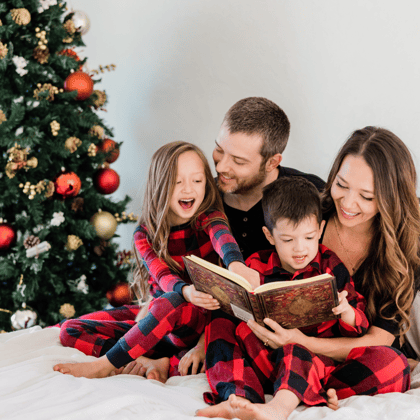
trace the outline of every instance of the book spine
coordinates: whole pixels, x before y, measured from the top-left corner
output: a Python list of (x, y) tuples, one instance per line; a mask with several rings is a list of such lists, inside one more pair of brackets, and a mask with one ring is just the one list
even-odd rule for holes
[(263, 320), (266, 316), (263, 310), (263, 308), (259, 300), (259, 296), (255, 294), (251, 293), (248, 293), (249, 302), (251, 307), (254, 314), (255, 321), (260, 324), (260, 325), (265, 326)]

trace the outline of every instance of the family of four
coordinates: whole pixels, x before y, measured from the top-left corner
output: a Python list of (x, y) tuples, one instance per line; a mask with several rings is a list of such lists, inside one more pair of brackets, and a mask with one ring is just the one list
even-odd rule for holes
[[(404, 392), (410, 388), (410, 368), (417, 362), (409, 360), (404, 336), (410, 327), (410, 311), (418, 286), (420, 266), (420, 210), (416, 190), (416, 171), (410, 151), (397, 136), (384, 128), (368, 127), (354, 131), (341, 148), (333, 164), (326, 183), (316, 176), (282, 166), (282, 156), (290, 134), (290, 123), (282, 109), (267, 98), (250, 97), (235, 103), (226, 114), (217, 137), (213, 157), (217, 176), (215, 180), (203, 152), (195, 145), (180, 141), (164, 145), (152, 156), (140, 220), (133, 236), (138, 265), (134, 278), (135, 291), (147, 306), (147, 313), (136, 304), (97, 312), (61, 322), (61, 343), (98, 358), (93, 362), (57, 364), (53, 369), (62, 373), (92, 378), (122, 373), (136, 374), (164, 382), (169, 376), (205, 372), (212, 391), (204, 394), (204, 400), (211, 406), (197, 411), (196, 416), (249, 419), (286, 419), (299, 404), (312, 405), (325, 404), (336, 410), (339, 400), (356, 394), (371, 395), (389, 392)], [(222, 312), (216, 299), (195, 289), (184, 268), (182, 256), (195, 255), (242, 275), (255, 287), (273, 281), (291, 281), (329, 272), (336, 277), (340, 304), (332, 310), (340, 318), (298, 329), (285, 329), (271, 319), (265, 319), (266, 328), (251, 320), (245, 323)], [(274, 397), (265, 404), (265, 394), (270, 394)]]

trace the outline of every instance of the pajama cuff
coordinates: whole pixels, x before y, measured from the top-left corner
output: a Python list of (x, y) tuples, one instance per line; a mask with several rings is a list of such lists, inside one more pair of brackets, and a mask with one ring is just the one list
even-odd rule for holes
[(173, 291), (178, 293), (179, 294), (183, 297), (184, 297), (182, 293), (182, 288), (185, 286), (190, 285), (187, 283), (182, 281), (178, 281), (174, 286)]
[(129, 363), (134, 360), (129, 354), (128, 352), (131, 348), (124, 349), (124, 344), (126, 344), (124, 339), (120, 339), (106, 354), (106, 356), (111, 364), (115, 366), (117, 369)]

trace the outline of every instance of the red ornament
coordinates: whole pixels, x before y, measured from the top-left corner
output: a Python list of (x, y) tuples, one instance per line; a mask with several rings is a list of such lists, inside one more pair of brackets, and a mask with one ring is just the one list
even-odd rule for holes
[(107, 138), (106, 137), (98, 147), (98, 151), (107, 155), (106, 159), (106, 162), (111, 163), (115, 162), (119, 156), (119, 149), (117, 143), (111, 139)]
[(120, 178), (117, 172), (112, 169), (108, 168), (100, 168), (96, 173), (93, 181), (96, 188), (101, 194), (110, 194), (114, 192), (118, 189), (120, 182)]
[(92, 79), (88, 74), (81, 71), (79, 71), (70, 74), (66, 79), (64, 83), (64, 89), (67, 91), (72, 91), (77, 90), (78, 93), (75, 99), (78, 100), (84, 100), (90, 97), (93, 91), (94, 84)]
[(55, 191), (64, 197), (72, 197), (76, 196), (79, 192), (81, 188), (81, 181), (79, 177), (73, 172), (67, 172), (58, 176), (55, 181)]
[(12, 226), (10, 224), (6, 223), (0, 223), (0, 251), (5, 251), (9, 249), (14, 243), (16, 239), (16, 233)]
[(133, 296), (128, 284), (123, 282), (119, 282), (114, 286), (106, 293), (106, 297), (111, 305), (115, 307), (131, 304), (133, 300)]
[[(79, 62), (80, 60), (80, 59), (76, 52), (72, 49), (64, 49), (57, 54), (59, 55), (63, 55), (74, 58), (75, 61)], [(82, 65), (80, 65), (79, 68), (80, 71), (82, 71)]]

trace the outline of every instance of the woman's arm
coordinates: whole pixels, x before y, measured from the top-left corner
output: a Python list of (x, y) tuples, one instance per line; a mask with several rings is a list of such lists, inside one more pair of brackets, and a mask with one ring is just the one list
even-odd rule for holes
[(296, 343), (301, 345), (314, 353), (324, 355), (339, 361), (344, 361), (352, 349), (358, 347), (384, 345), (391, 346), (395, 338), (392, 334), (378, 327), (371, 326), (365, 335), (360, 337), (345, 337), (327, 338), (309, 337), (297, 329), (284, 329), (277, 323), (269, 318), (263, 321), (275, 332), (272, 332), (253, 321), (248, 321), (248, 325), (251, 329), (263, 342), (268, 344), (272, 348), (277, 348), (282, 347), (287, 344)]

